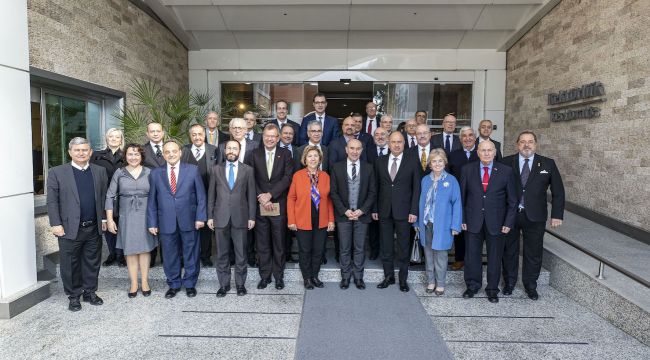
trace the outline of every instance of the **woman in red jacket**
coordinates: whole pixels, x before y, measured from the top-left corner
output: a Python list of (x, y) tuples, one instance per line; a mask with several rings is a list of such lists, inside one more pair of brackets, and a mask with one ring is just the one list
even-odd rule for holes
[(299, 263), (304, 282), (305, 289), (311, 290), (315, 287), (323, 288), (324, 284), (318, 278), (324, 246), (328, 231), (334, 231), (334, 222), (333, 205), (329, 196), (330, 188), (330, 179), (327, 173), (319, 170), (323, 157), (322, 151), (316, 146), (308, 146), (304, 149), (301, 161), (306, 167), (295, 173), (289, 191), (287, 204), (288, 228), (296, 232), (299, 249)]

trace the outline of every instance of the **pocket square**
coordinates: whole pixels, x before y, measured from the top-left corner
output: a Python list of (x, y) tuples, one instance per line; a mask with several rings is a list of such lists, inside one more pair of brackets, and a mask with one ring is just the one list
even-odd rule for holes
[(549, 173), (545, 170), (543, 170), (539, 172), (541, 173), (539, 174), (547, 174)]

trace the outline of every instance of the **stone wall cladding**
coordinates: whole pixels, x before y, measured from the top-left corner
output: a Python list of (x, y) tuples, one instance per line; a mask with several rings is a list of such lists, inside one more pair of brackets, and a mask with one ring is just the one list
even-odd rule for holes
[[(555, 158), (563, 177), (567, 194), (567, 200), (650, 232), (650, 149), (648, 145), (650, 134), (650, 9), (646, 0), (563, 0), (513, 46), (507, 51), (507, 61), (505, 129), (505, 155), (516, 152), (515, 140), (519, 132), (529, 128), (538, 134), (538, 153)], [(547, 108), (547, 94), (593, 82), (601, 81), (605, 87), (607, 101), (600, 104), (601, 117), (593, 119), (582, 119), (556, 123), (550, 123)]]
[(158, 81), (166, 94), (188, 89), (188, 73), (187, 50), (169, 30), (127, 0), (28, 0), (29, 46), (30, 66), (126, 92), (129, 102), (129, 88), (133, 79), (140, 78)]

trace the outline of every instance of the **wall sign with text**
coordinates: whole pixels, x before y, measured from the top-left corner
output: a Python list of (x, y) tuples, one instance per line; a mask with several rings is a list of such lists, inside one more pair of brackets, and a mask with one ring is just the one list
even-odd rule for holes
[(606, 101), (604, 85), (600, 82), (594, 82), (582, 86), (548, 94), (548, 108), (550, 121), (554, 122), (567, 121), (577, 119), (588, 119), (595, 118), (600, 116), (600, 108), (593, 105)]

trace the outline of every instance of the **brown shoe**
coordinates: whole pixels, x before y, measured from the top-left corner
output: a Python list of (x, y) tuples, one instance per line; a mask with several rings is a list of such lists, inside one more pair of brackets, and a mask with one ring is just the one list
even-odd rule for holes
[(462, 261), (456, 261), (451, 265), (451, 269), (455, 271), (460, 270), (464, 267), (464, 262)]

